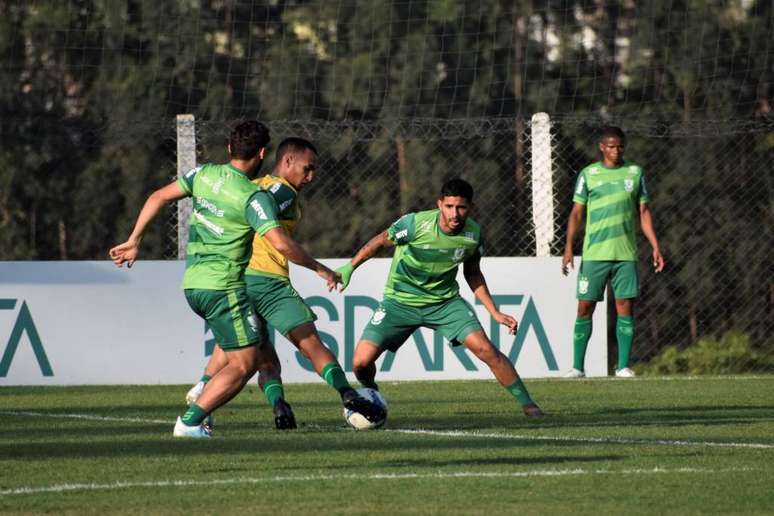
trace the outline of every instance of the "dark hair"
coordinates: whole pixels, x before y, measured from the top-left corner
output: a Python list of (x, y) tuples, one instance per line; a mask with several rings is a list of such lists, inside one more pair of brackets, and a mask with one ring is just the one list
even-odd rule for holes
[(229, 141), (231, 158), (243, 160), (249, 160), (256, 156), (261, 148), (265, 148), (270, 141), (270, 130), (263, 124), (254, 120), (248, 120), (240, 123), (233, 128), (230, 134)]
[(457, 178), (446, 181), (443, 185), (441, 189), (440, 199), (448, 196), (457, 197), (463, 197), (469, 202), (473, 202), (473, 189), (471, 185), (463, 179)]
[(605, 138), (611, 137), (615, 137), (619, 138), (622, 142), (626, 139), (624, 131), (620, 128), (615, 126), (606, 126), (602, 128), (600, 135), (600, 141)]
[(302, 152), (307, 149), (312, 151), (315, 154), (317, 154), (317, 150), (311, 142), (305, 139), (297, 137), (290, 137), (281, 141), (276, 151), (276, 162), (279, 163), (286, 154), (293, 154), (298, 152)]

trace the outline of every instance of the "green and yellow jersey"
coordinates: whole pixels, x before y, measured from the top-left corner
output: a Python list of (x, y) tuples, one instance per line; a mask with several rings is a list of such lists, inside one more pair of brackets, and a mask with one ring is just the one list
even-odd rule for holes
[[(294, 233), (301, 216), (301, 210), (297, 197), (297, 191), (286, 180), (274, 175), (266, 175), (254, 181), (261, 189), (269, 193), (274, 201), (279, 224), (292, 237)], [(252, 244), (252, 253), (246, 274), (261, 274), (289, 278), (288, 262), (287, 258), (273, 247), (262, 235), (256, 234)]]
[(243, 172), (229, 164), (205, 164), (190, 171), (178, 179), (179, 186), (193, 201), (187, 249), (186, 269), (183, 280), (183, 289), (227, 290), (244, 286), (244, 271), (250, 258), (254, 233), (262, 234), (278, 225), (275, 203), (270, 194), (251, 182)]
[(481, 256), (483, 252), (480, 226), (469, 217), (460, 232), (454, 235), (444, 234), (439, 225), (440, 209), (405, 214), (388, 228), (388, 238), (397, 245), (384, 292), (385, 297), (410, 306), (425, 306), (445, 301), (458, 296), (459, 288), (456, 278), (459, 264), (474, 256)]
[(586, 206), (586, 223), (582, 259), (590, 261), (637, 261), (635, 229), (636, 225), (635, 218), (639, 212), (639, 205), (649, 202), (642, 168), (633, 162), (625, 161), (617, 168), (607, 168), (600, 162), (594, 163), (584, 168), (578, 176), (572, 201)]

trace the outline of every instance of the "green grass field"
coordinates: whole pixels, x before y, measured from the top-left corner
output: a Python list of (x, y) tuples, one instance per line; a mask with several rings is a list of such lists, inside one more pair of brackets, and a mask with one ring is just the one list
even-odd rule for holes
[(529, 390), (550, 415), (539, 422), (525, 419), (509, 396), (493, 381), (383, 383), (382, 390), (390, 404), (389, 421), (383, 431), (359, 432), (345, 428), (336, 394), (323, 384), (285, 386), (301, 428), (290, 432), (274, 431), (268, 406), (254, 384), (216, 414), (216, 437), (208, 441), (178, 440), (171, 436), (174, 418), (183, 411), (183, 398), (188, 386), (34, 388), (0, 387), (0, 511), (18, 513), (141, 513), (490, 514), (559, 513), (774, 513), (774, 377), (709, 378), (561, 380), (528, 382)]

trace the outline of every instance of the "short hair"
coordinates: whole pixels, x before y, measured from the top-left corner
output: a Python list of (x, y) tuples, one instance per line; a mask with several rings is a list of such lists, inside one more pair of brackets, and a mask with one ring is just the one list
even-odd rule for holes
[(288, 137), (281, 141), (276, 151), (276, 162), (278, 163), (288, 154), (294, 154), (308, 149), (309, 150), (316, 154), (318, 153), (316, 147), (309, 141), (305, 139), (297, 137)]
[(626, 138), (624, 131), (620, 128), (616, 126), (606, 126), (602, 128), (599, 139), (602, 140), (609, 137), (617, 137), (623, 142)]
[(255, 120), (248, 120), (240, 123), (233, 128), (230, 134), (229, 143), (231, 157), (235, 159), (245, 160), (249, 160), (255, 157), (261, 149), (266, 147), (270, 141), (270, 130), (263, 124)]
[(474, 194), (472, 186), (465, 180), (459, 178), (455, 178), (445, 182), (442, 186), (441, 190), (440, 199), (448, 196), (457, 197), (463, 197), (469, 202), (473, 202), (473, 194)]

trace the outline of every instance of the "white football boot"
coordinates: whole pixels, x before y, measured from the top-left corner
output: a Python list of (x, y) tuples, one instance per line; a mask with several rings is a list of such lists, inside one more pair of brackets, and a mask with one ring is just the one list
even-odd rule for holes
[(625, 378), (631, 378), (636, 376), (635, 372), (631, 369), (627, 367), (624, 368), (616, 370), (615, 375), (616, 377)]
[(183, 423), (180, 417), (178, 417), (173, 431), (173, 437), (198, 438), (211, 438), (211, 430), (207, 426), (203, 424), (195, 426), (188, 426)]
[(573, 368), (563, 375), (564, 378), (583, 378), (586, 376), (584, 371), (574, 368)]

